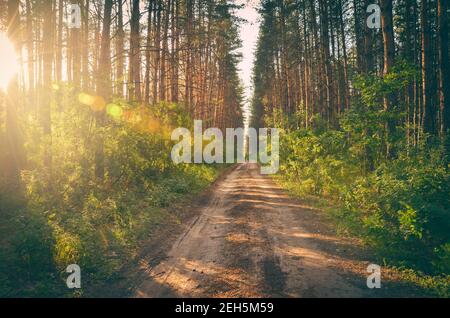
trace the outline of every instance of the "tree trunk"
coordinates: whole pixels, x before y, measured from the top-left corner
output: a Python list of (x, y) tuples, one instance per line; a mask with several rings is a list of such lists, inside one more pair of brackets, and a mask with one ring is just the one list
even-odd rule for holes
[(43, 30), (43, 40), (42, 38), (43, 46), (43, 86), (42, 99), (39, 111), (40, 121), (43, 128), (43, 132), (46, 139), (44, 158), (44, 163), (51, 172), (52, 165), (51, 144), (51, 103), (52, 81), (52, 66), (54, 49), (53, 48), (53, 25), (52, 21), (53, 11), (53, 3), (49, 3), (47, 0), (43, 0), (44, 16), (45, 16)]
[(120, 97), (122, 97), (124, 93), (124, 36), (125, 38), (123, 23), (123, 4), (122, 0), (117, 0), (117, 29), (116, 52), (117, 56), (116, 71), (116, 94)]
[(82, 82), (84, 90), (89, 90), (90, 86), (89, 62), (89, 10), (90, 2), (89, 0), (85, 0), (84, 6), (82, 7), (83, 25), (83, 35), (82, 58), (82, 78), (83, 78)]
[[(95, 110), (96, 125), (99, 129), (104, 125), (105, 117), (105, 108), (107, 103), (111, 97), (111, 49), (110, 31), (111, 25), (111, 16), (113, 0), (105, 0), (103, 19), (103, 25), (101, 39), (100, 53), (97, 80), (97, 94), (101, 99), (101, 107)], [(104, 156), (104, 144), (103, 137), (99, 131), (97, 131), (96, 141), (95, 166), (95, 175), (99, 180), (103, 180), (105, 171)]]
[(151, 66), (151, 62), (152, 41), (152, 16), (153, 6), (154, 0), (149, 0), (148, 3), (147, 29), (146, 49), (145, 54), (146, 65), (145, 72), (145, 83), (144, 100), (147, 105), (150, 101), (150, 84), (151, 80), (150, 75)]
[(179, 77), (178, 73), (179, 55), (178, 51), (179, 49), (179, 27), (178, 23), (179, 19), (179, 1), (174, 0), (172, 7), (172, 28), (171, 32), (172, 38), (172, 58), (171, 67), (172, 71), (171, 72), (172, 76), (171, 81), (171, 98), (173, 102), (178, 102), (178, 85)]
[[(394, 38), (392, 6), (392, 0), (380, 0), (381, 8), (381, 18), (383, 38), (384, 58), (384, 65), (383, 74), (384, 76), (388, 75), (391, 71), (395, 61), (395, 47)], [(390, 140), (395, 136), (395, 121), (391, 119), (388, 119), (387, 124), (387, 144), (386, 151), (388, 157), (393, 157), (395, 152), (392, 144)], [(388, 113), (392, 111), (392, 108), (396, 106), (396, 98), (395, 93), (391, 93), (384, 97), (384, 110)]]
[[(24, 166), (23, 149), (17, 118), (17, 101), (19, 96), (18, 91), (18, 76), (16, 75), (10, 81), (7, 89), (6, 106), (6, 134), (8, 149), (7, 164), (5, 168), (5, 175), (14, 187), (18, 185), (20, 176), (19, 171)], [(7, 6), (8, 8), (8, 25), (7, 36), (14, 45), (17, 53), (19, 51), (20, 35), (19, 0), (8, 0)]]
[(31, 0), (26, 0), (26, 12), (27, 44), (27, 48), (28, 64), (27, 62), (28, 70), (28, 85), (29, 93), (31, 98), (30, 101), (30, 106), (34, 100), (33, 95), (35, 81), (34, 76), (34, 51), (33, 30), (32, 11), (31, 4)]
[(321, 36), (322, 51), (323, 61), (325, 65), (326, 93), (327, 115), (329, 123), (334, 123), (335, 115), (335, 110), (333, 106), (334, 101), (332, 71), (330, 51), (329, 27), (328, 22), (329, 18), (328, 13), (328, 4), (326, 0), (321, 0), (320, 3)]
[(438, 10), (439, 32), (439, 58), (440, 80), (441, 93), (440, 96), (440, 105), (442, 116), (441, 133), (444, 139), (445, 152), (449, 160), (450, 158), (450, 63), (448, 39), (448, 15), (447, 17), (448, 4), (448, 0), (438, 0)]
[(129, 98), (134, 101), (141, 102), (142, 98), (141, 91), (141, 70), (140, 65), (141, 61), (140, 54), (140, 27), (139, 23), (140, 19), (140, 0), (132, 0), (132, 11), (130, 25), (131, 29), (130, 34), (130, 48), (129, 65), (130, 69), (129, 71), (130, 91)]
[[(76, 28), (70, 29), (71, 37), (71, 46), (70, 44), (72, 61), (71, 65), (73, 78), (72, 79), (73, 86), (77, 89), (81, 88), (80, 87), (81, 77), (81, 50), (80, 43), (81, 45), (80, 36), (80, 29)], [(80, 5), (80, 0), (71, 0), (71, 3)], [(44, 4), (44, 8), (48, 5)]]
[(421, 0), (421, 22), (422, 44), (422, 73), (423, 107), (423, 124), (424, 132), (434, 135), (436, 134), (436, 114), (434, 105), (432, 103), (432, 93), (431, 56), (430, 29), (428, 13), (430, 9), (428, 0)]
[(169, 22), (170, 4), (170, 0), (168, 0), (163, 6), (164, 13), (163, 16), (164, 25), (163, 26), (162, 49), (161, 53), (160, 86), (160, 99), (164, 101), (167, 100), (166, 91), (167, 83), (167, 71), (166, 66), (167, 62), (168, 40), (168, 26)]

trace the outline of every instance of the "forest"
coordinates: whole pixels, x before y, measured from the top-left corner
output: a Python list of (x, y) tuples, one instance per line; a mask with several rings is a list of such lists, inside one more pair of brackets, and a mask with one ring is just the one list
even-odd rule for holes
[[(397, 269), (433, 296), (450, 297), (450, 94), (449, 5), (447, 0), (272, 0), (250, 1), (220, 0), (0, 0), (0, 276), (0, 297), (97, 297), (100, 286), (117, 279), (121, 270), (136, 258), (145, 241), (159, 228), (181, 223), (183, 218), (172, 210), (200, 194), (231, 167), (226, 164), (175, 164), (171, 159), (171, 132), (178, 127), (193, 129), (195, 120), (203, 120), (203, 128), (272, 127), (280, 130), (280, 172), (272, 178), (291, 195), (323, 208), (340, 236), (359, 238), (381, 264)], [(247, 100), (241, 75), (242, 47), (240, 28), (248, 22), (237, 13), (247, 6), (253, 6), (258, 15), (251, 87), (253, 95)], [(67, 265), (79, 264), (88, 287), (70, 291), (65, 284)]]
[[(66, 292), (60, 281), (55, 281), (54, 276), (63, 275), (67, 264), (77, 263), (96, 280), (109, 277), (134, 253), (138, 240), (147, 235), (153, 226), (168, 217), (163, 208), (184, 194), (197, 192), (215, 178), (218, 168), (198, 165), (175, 166), (170, 159), (170, 132), (177, 127), (190, 127), (193, 119), (202, 119), (207, 126), (222, 127), (242, 126), (241, 89), (237, 72), (237, 20), (231, 13), (235, 5), (226, 1), (85, 1), (11, 0), (0, 2), (1, 27), (19, 53), (19, 71), (1, 95), (0, 122), (0, 211), (1, 215), (0, 296), (55, 296)], [(67, 21), (70, 4), (79, 4), (81, 9), (81, 28), (71, 28)]]
[(262, 21), (259, 35), (254, 68), (253, 125), (279, 127), (284, 130), (280, 147), (282, 183), (294, 193), (328, 198), (336, 204), (332, 212), (340, 231), (360, 236), (379, 251), (382, 258), (400, 267), (411, 268), (430, 274), (449, 274), (450, 202), (449, 162), (450, 158), (450, 78), (448, 1), (380, 0), (380, 28), (371, 28), (372, 11), (367, 9), (372, 1), (308, 1), (262, 1), (260, 12)]

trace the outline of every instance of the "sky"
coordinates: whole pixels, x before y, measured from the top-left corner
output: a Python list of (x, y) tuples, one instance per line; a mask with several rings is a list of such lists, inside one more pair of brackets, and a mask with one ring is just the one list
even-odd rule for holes
[(247, 120), (250, 113), (250, 101), (252, 94), (252, 70), (257, 39), (259, 28), (258, 14), (256, 8), (259, 2), (258, 0), (237, 0), (236, 3), (245, 5), (245, 7), (237, 12), (236, 15), (248, 21), (242, 24), (240, 30), (240, 34), (242, 42), (242, 47), (240, 51), (243, 56), (243, 58), (239, 66), (240, 70), (240, 76), (245, 89), (245, 95), (244, 116)]

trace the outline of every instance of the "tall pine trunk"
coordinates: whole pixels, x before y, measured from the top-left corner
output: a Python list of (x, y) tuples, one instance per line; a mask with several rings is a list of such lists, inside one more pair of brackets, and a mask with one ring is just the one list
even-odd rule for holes
[[(395, 62), (395, 49), (393, 23), (393, 11), (392, 0), (380, 0), (381, 8), (381, 18), (383, 38), (384, 63), (383, 74), (385, 77), (391, 72)], [(387, 132), (386, 151), (388, 157), (392, 157), (395, 155), (395, 151), (392, 140), (395, 136), (396, 125), (395, 120), (388, 118), (387, 121)], [(388, 116), (395, 106), (396, 108), (397, 99), (395, 93), (388, 93), (384, 98), (384, 109)]]
[(140, 19), (140, 7), (139, 9), (140, 1), (138, 0), (132, 0), (132, 11), (130, 25), (130, 43), (129, 66), (129, 97), (130, 99), (138, 102), (142, 102), (141, 85), (141, 70), (140, 65), (141, 61), (140, 42), (140, 27), (139, 23)]
[(445, 154), (450, 161), (450, 63), (448, 39), (448, 15), (447, 17), (448, 4), (448, 0), (438, 0), (438, 10), (439, 32), (439, 59), (440, 81), (441, 92), (440, 97), (440, 105), (442, 116), (441, 133), (444, 139)]
[[(101, 99), (102, 106), (95, 110), (96, 125), (98, 129), (104, 126), (105, 116), (105, 108), (107, 103), (111, 97), (111, 56), (110, 49), (111, 45), (110, 34), (111, 16), (113, 0), (105, 0), (103, 19), (99, 63), (97, 79), (97, 94)], [(99, 180), (103, 180), (105, 171), (104, 156), (104, 141), (100, 131), (97, 131), (96, 141), (95, 164), (95, 175)]]

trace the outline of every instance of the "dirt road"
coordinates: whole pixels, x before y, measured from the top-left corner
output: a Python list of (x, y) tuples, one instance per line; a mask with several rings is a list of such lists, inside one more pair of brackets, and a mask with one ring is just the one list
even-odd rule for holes
[(323, 213), (290, 197), (275, 184), (269, 177), (260, 175), (258, 166), (251, 164), (243, 164), (235, 167), (220, 181), (216, 183), (206, 201), (198, 206), (199, 210), (197, 216), (193, 218), (183, 234), (179, 236), (165, 256), (157, 262), (142, 262), (142, 269), (145, 273), (135, 292), (135, 297), (344, 297), (366, 297), (392, 295), (387, 285), (380, 290), (367, 289), (366, 282), (368, 261), (364, 260), (364, 255), (357, 242), (336, 237), (323, 218)]

